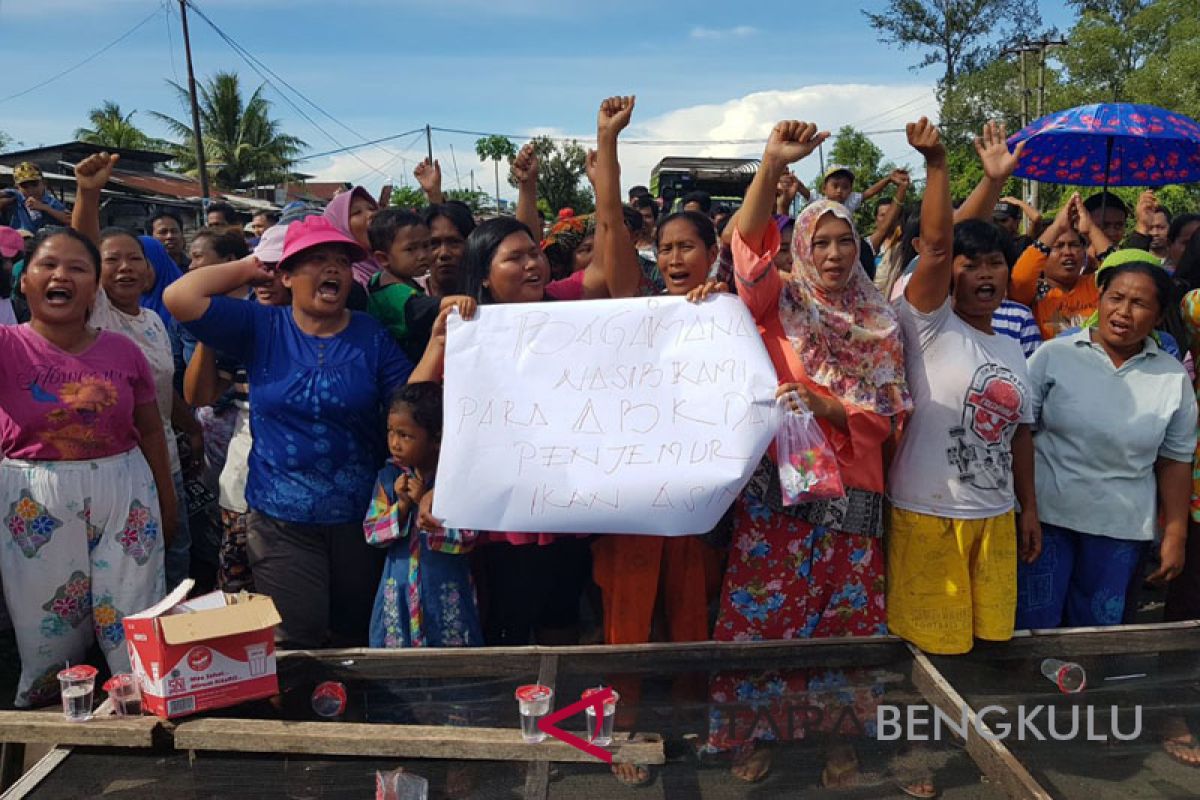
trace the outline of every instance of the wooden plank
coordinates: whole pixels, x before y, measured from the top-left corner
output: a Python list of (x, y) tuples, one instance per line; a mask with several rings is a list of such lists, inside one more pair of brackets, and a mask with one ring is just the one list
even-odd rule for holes
[(966, 749), (981, 771), (990, 779), (1002, 787), (1009, 797), (1019, 800), (1052, 800), (1052, 796), (1037, 782), (1024, 766), (999, 739), (994, 736), (984, 721), (978, 719), (975, 712), (920, 650), (910, 645), (914, 660), (912, 674), (913, 683), (933, 705), (939, 708), (951, 719), (957, 721), (962, 719), (965, 710), (969, 723), (966, 739)]
[(1200, 620), (1190, 620), (1181, 622), (1023, 631), (1018, 631), (1010, 642), (978, 642), (968, 658), (980, 658), (987, 660), (996, 657), (1007, 659), (1020, 658), (1073, 657), (1088, 655), (1117, 655), (1125, 653), (1144, 654), (1144, 653), (1200, 649)]
[[(520, 761), (595, 762), (593, 757), (557, 740), (549, 739), (537, 745), (524, 744), (517, 729), (320, 722), (211, 718), (180, 722), (173, 731), (175, 749), (216, 751), (445, 759)], [(617, 733), (611, 749), (614, 763), (665, 764), (662, 737), (655, 734), (634, 734)]]
[(72, 747), (55, 747), (44, 756), (28, 771), (14, 783), (0, 796), (0, 800), (21, 800), (36, 789), (45, 778), (69, 756), (72, 751)]
[(141, 747), (151, 747), (154, 743), (155, 733), (161, 728), (161, 721), (154, 717), (123, 718), (119, 717), (96, 717), (85, 722), (70, 722), (65, 720), (61, 711), (0, 711), (0, 742), (38, 743), (136, 748)]

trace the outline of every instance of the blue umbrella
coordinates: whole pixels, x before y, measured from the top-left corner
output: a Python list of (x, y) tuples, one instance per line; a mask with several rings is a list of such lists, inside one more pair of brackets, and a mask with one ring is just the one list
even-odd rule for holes
[(1186, 116), (1153, 106), (1124, 103), (1088, 105), (1053, 113), (1036, 120), (1008, 139), (1010, 147), (1026, 141), (1025, 152), (1014, 176), (1047, 183), (1089, 186), (1148, 186), (1200, 182), (1200, 123)]

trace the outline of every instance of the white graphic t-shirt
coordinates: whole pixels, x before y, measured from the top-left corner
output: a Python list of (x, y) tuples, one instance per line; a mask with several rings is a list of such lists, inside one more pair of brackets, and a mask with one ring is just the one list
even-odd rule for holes
[(1032, 398), (1025, 357), (1017, 340), (1001, 334), (986, 334), (967, 324), (953, 312), (949, 298), (938, 310), (928, 314), (920, 313), (902, 297), (896, 304), (904, 337), (906, 368), (914, 408), (890, 472), (889, 497), (895, 507), (924, 514), (961, 519), (981, 519), (1006, 513), (1014, 507), (1011, 442), (1018, 423), (1033, 423)]

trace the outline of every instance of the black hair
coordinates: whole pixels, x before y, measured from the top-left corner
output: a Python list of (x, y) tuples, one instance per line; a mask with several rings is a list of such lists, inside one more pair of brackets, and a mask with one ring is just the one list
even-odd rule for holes
[(102, 246), (104, 242), (110, 239), (122, 236), (126, 236), (134, 240), (141, 251), (144, 257), (146, 257), (145, 248), (138, 235), (135, 231), (124, 227), (116, 226), (105, 227), (100, 233), (99, 244)]
[(403, 409), (408, 411), (418, 426), (428, 433), (431, 438), (439, 442), (442, 438), (443, 420), (443, 391), (441, 385), (435, 382), (418, 382), (407, 384), (396, 390), (390, 398), (388, 409), (389, 414)]
[(426, 225), (424, 219), (417, 214), (410, 211), (396, 208), (386, 208), (373, 215), (368, 227), (368, 238), (370, 246), (373, 251), (387, 252), (400, 231), (405, 228)]
[[(1187, 292), (1200, 287), (1200, 232), (1192, 237), (1177, 265), (1174, 274), (1174, 279), (1176, 283), (1182, 290), (1180, 298)], [(1199, 216), (1196, 221), (1200, 221)]]
[(680, 209), (685, 208), (689, 203), (694, 202), (698, 204), (703, 213), (709, 214), (712, 208), (712, 200), (711, 195), (707, 192), (698, 190), (687, 193), (681, 199)]
[(876, 205), (877, 209), (884, 206), (891, 205), (895, 202), (894, 198), (890, 197), (884, 197), (878, 201)]
[(642, 232), (645, 226), (645, 221), (639, 211), (625, 204), (622, 209), (624, 224), (631, 234), (636, 235)]
[(904, 270), (919, 255), (914, 241), (920, 237), (920, 204), (909, 211), (907, 216), (901, 224), (902, 233), (900, 243), (901, 262), (900, 269)]
[(463, 293), (476, 299), (479, 304), (489, 304), (495, 302), (484, 283), (488, 278), (493, 257), (503, 240), (513, 234), (523, 232), (536, 242), (528, 227), (514, 217), (503, 216), (484, 221), (467, 236), (466, 249), (460, 271), (463, 281)]
[(179, 215), (172, 211), (166, 210), (162, 210), (149, 217), (147, 224), (149, 231), (152, 232), (154, 224), (161, 219), (168, 218), (174, 220), (182, 233), (184, 227), (182, 219)]
[(235, 210), (230, 204), (222, 202), (217, 202), (209, 205), (206, 210), (206, 220), (209, 213), (217, 212), (223, 214), (227, 224), (235, 224), (237, 220), (237, 215)]
[(236, 260), (249, 256), (250, 250), (242, 233), (222, 230), (215, 228), (207, 227), (199, 230), (193, 237), (193, 242), (206, 238), (210, 240), (212, 248), (218, 256), (226, 260)]
[(633, 200), (631, 204), (640, 211), (641, 209), (650, 208), (653, 218), (656, 220), (659, 214), (659, 209), (657, 204), (649, 194), (640, 195)]
[(1101, 191), (1090, 196), (1084, 201), (1084, 208), (1090, 213), (1099, 211), (1102, 207), (1108, 209), (1115, 209), (1128, 216), (1129, 213), (1128, 208), (1122, 200), (1113, 193), (1105, 191)]
[(476, 227), (473, 215), (468, 206), (460, 201), (451, 200), (441, 204), (433, 205), (424, 212), (424, 222), (431, 227), (434, 220), (439, 217), (444, 217), (450, 221), (464, 239), (468, 238)]
[(1007, 266), (1011, 267), (1015, 260), (1011, 239), (1000, 227), (992, 223), (976, 219), (969, 219), (955, 225), (953, 231), (953, 257), (964, 256), (972, 259), (991, 253), (999, 253), (1003, 255)]
[(683, 220), (689, 222), (704, 243), (705, 247), (709, 248), (717, 244), (717, 232), (710, 218), (698, 212), (690, 211), (681, 211), (669, 215), (660, 221), (656, 230), (656, 246), (661, 238), (662, 232), (672, 221)]
[(1200, 221), (1200, 214), (1190, 213), (1186, 213), (1177, 216), (1171, 219), (1168, 234), (1168, 240), (1173, 243), (1182, 236), (1184, 229), (1191, 225)]
[(280, 217), (277, 212), (270, 210), (260, 210), (253, 213), (252, 218), (260, 217), (264, 217), (269, 221), (272, 226), (279, 223)]
[(1154, 215), (1160, 213), (1165, 215), (1169, 226), (1172, 221), (1173, 217), (1171, 213), (1167, 208), (1162, 206), (1159, 206), (1153, 210)]
[(631, 200), (639, 198), (643, 196), (650, 197), (650, 190), (645, 185), (637, 185), (630, 188), (628, 192), (628, 196)]
[(711, 212), (711, 215), (715, 217), (720, 214), (731, 215), (732, 211), (728, 205), (723, 203), (718, 203), (713, 205)]
[(101, 258), (98, 247), (87, 237), (72, 228), (55, 226), (44, 226), (33, 239), (33, 245), (26, 262), (27, 268), (36, 256), (38, 252), (49, 240), (59, 236), (65, 236), (83, 245), (93, 263), (96, 277), (98, 282), (101, 274)]

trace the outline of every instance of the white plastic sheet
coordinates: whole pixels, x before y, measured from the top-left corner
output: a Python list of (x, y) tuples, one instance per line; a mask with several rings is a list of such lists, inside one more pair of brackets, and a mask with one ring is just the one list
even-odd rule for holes
[(493, 531), (594, 533), (695, 534), (712, 530), (746, 483), (774, 435), (776, 375), (750, 314), (735, 296), (722, 295), (698, 305), (677, 297), (487, 306), (468, 322), (453, 315), (449, 323), (445, 383), (445, 423), (433, 512), (451, 527)]

